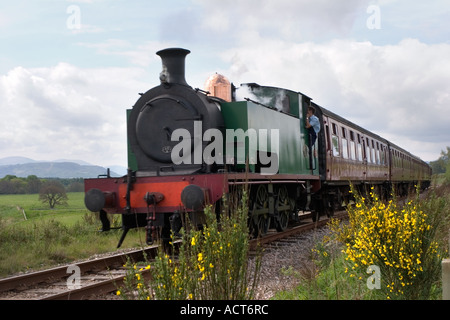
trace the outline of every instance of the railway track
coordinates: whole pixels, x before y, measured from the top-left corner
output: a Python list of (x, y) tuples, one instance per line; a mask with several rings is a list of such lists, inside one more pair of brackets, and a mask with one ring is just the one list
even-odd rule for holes
[[(152, 259), (157, 253), (157, 246), (153, 246), (147, 248), (82, 262), (53, 268), (6, 278), (0, 280), (0, 300), (50, 300), (87, 299), (91, 296), (113, 291), (122, 284), (126, 271), (123, 266), (129, 258), (132, 261), (144, 261), (145, 257)], [(71, 280), (80, 280), (78, 282)]]
[[(254, 239), (249, 242), (250, 246), (250, 250), (255, 250), (258, 245), (263, 245), (271, 243), (294, 236), (316, 228), (325, 227), (329, 220), (330, 219), (322, 217), (319, 221), (314, 222), (309, 219), (305, 220), (301, 220), (300, 224), (293, 226), (282, 232), (276, 232), (270, 233), (270, 232), (263, 237), (256, 239)], [(346, 215), (346, 211), (335, 212), (334, 218), (341, 219)]]
[[(146, 256), (149, 261), (156, 256), (158, 245), (146, 248), (82, 262), (6, 278), (0, 280), (0, 300), (73, 300), (94, 299), (99, 296), (116, 291), (118, 287), (122, 286), (126, 270), (123, 266), (129, 259), (135, 262), (144, 261)], [(270, 232), (261, 238), (250, 240), (250, 250), (254, 251), (258, 246), (265, 245), (286, 239), (313, 229), (325, 226), (328, 220), (323, 218), (316, 222), (304, 220), (299, 224), (289, 228), (283, 232)], [(147, 270), (143, 270), (143, 276), (150, 279), (150, 275)], [(77, 271), (79, 280), (78, 284), (73, 282)], [(341, 213), (334, 216), (340, 218)]]

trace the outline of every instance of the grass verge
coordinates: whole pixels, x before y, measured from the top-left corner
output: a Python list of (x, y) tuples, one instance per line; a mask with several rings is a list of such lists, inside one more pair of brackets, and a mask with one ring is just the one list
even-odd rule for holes
[[(50, 209), (38, 200), (38, 195), (0, 195), (0, 277), (29, 270), (36, 270), (80, 259), (85, 259), (96, 254), (114, 251), (121, 235), (121, 229), (107, 232), (99, 232), (101, 226), (96, 214), (86, 210), (84, 206), (84, 193), (68, 193), (68, 206)], [(123, 243), (122, 248), (145, 246), (145, 236), (143, 230), (131, 230)], [(116, 219), (115, 223), (120, 226), (120, 219)]]

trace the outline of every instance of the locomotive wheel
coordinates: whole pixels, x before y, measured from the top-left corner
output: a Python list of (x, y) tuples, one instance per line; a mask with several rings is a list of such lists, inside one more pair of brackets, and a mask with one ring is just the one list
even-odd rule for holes
[(292, 210), (291, 203), (291, 201), (289, 197), (288, 191), (286, 186), (283, 186), (278, 189), (277, 196), (276, 208), (278, 212), (278, 219), (276, 219), (276, 224), (275, 222), (276, 230), (280, 232), (285, 230), (287, 228), (289, 221), (290, 214)]
[(310, 206), (311, 212), (312, 221), (315, 222), (319, 221), (320, 219), (320, 204), (317, 200), (313, 200)]
[(316, 222), (320, 220), (320, 213), (317, 211), (313, 211), (315, 210), (311, 211), (311, 215), (313, 223), (314, 222)]
[(330, 207), (326, 209), (327, 216), (328, 218), (332, 218), (334, 215), (334, 209)]
[(328, 196), (324, 196), (322, 202), (323, 210), (326, 214), (328, 218), (330, 218), (334, 216), (335, 208), (335, 203), (333, 194)]
[(251, 214), (251, 219), (253, 228), (253, 233), (255, 237), (262, 236), (266, 234), (269, 228), (270, 220), (268, 213), (268, 205), (269, 201), (267, 187), (264, 185), (259, 185), (256, 192), (255, 197), (253, 204), (253, 208)]

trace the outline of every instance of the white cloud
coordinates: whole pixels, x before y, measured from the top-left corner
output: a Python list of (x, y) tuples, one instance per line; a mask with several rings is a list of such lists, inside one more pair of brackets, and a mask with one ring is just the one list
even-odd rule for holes
[[(258, 38), (249, 46), (236, 47), (225, 52), (221, 57), (230, 63), (228, 78), (238, 84), (244, 82), (256, 82), (262, 85), (269, 85), (283, 87), (301, 92), (313, 98), (316, 103), (354, 122), (387, 138), (426, 160), (435, 160), (441, 149), (450, 143), (450, 133), (448, 129), (450, 122), (450, 60), (450, 44), (428, 45), (413, 39), (406, 39), (396, 45), (376, 46), (368, 42), (358, 42), (350, 40), (334, 40), (325, 44), (305, 43), (294, 43), (286, 41)], [(401, 145), (399, 141), (404, 141), (406, 145)], [(432, 149), (435, 156), (430, 156)]]
[[(375, 132), (427, 160), (434, 160), (450, 141), (449, 127), (450, 111), (449, 77), (450, 73), (450, 44), (428, 45), (413, 39), (407, 39), (396, 45), (376, 46), (368, 42), (358, 42), (350, 40), (334, 40), (324, 44), (292, 42), (281, 40), (259, 38), (255, 38), (251, 46), (241, 46), (225, 50), (221, 57), (230, 67), (223, 73), (236, 84), (244, 82), (257, 82), (263, 85), (279, 86), (302, 92), (313, 98), (315, 102), (360, 125)], [(84, 69), (63, 62), (49, 68), (29, 68), (17, 67), (0, 77), (0, 105), (2, 116), (0, 120), (0, 147), (3, 156), (24, 155), (38, 159), (77, 158), (101, 165), (126, 164), (126, 132), (125, 109), (130, 108), (138, 98), (137, 92), (143, 92), (156, 85), (161, 63), (152, 61), (149, 68), (98, 68)], [(163, 46), (147, 43), (126, 57), (132, 57), (139, 52), (145, 52), (151, 58)], [(189, 58), (187, 78), (198, 78), (200, 71), (192, 65), (199, 54), (194, 50)], [(105, 52), (112, 52), (113, 45), (121, 42), (112, 41), (96, 48)], [(116, 53), (124, 55), (131, 48), (126, 42)]]
[[(41, 159), (64, 158), (80, 158), (100, 164), (124, 163), (126, 154), (125, 109), (131, 107), (140, 93), (159, 83), (160, 59), (154, 52), (167, 47), (180, 46), (192, 50), (186, 61), (186, 80), (193, 86), (202, 86), (208, 75), (217, 71), (224, 73), (233, 83), (251, 82), (299, 90), (314, 98), (315, 102), (385, 137), (428, 160), (436, 160), (441, 150), (450, 144), (449, 129), (450, 78), (448, 31), (448, 0), (437, 0), (429, 3), (401, 0), (352, 0), (340, 1), (318, 0), (207, 0), (175, 1), (158, 4), (146, 1), (127, 2), (123, 1), (71, 0), (58, 6), (29, 3), (23, 5), (1, 4), (0, 22), (8, 44), (0, 58), (3, 68), (0, 77), (0, 155), (25, 155)], [(369, 30), (366, 25), (368, 5), (380, 5), (381, 30)], [(66, 20), (71, 17), (65, 10), (71, 3), (78, 4), (81, 10), (81, 29), (67, 29)], [(122, 66), (114, 68), (80, 68), (75, 65), (94, 66)], [(23, 43), (35, 45), (36, 50), (24, 50)], [(62, 33), (60, 39), (48, 35)], [(71, 64), (57, 62), (70, 60)]]
[(51, 160), (61, 158), (82, 159), (95, 164), (107, 165), (116, 164), (126, 165), (126, 109), (131, 107), (138, 98), (138, 92), (146, 91), (151, 85), (139, 80), (146, 75), (142, 69), (123, 68), (83, 69), (64, 63), (60, 63), (52, 68), (27, 69), (20, 67), (15, 68), (0, 78), (0, 105), (2, 116), (0, 120), (0, 147), (3, 156), (23, 155), (42, 160)]
[(95, 49), (98, 54), (103, 55), (116, 56), (123, 57), (132, 64), (141, 67), (147, 67), (152, 63), (160, 63), (160, 58), (154, 53), (164, 48), (173, 46), (173, 44), (166, 42), (148, 41), (135, 45), (126, 40), (118, 39), (108, 39), (101, 42), (93, 43), (89, 43), (81, 42), (77, 44), (80, 46)]
[(366, 8), (373, 1), (367, 0), (329, 1), (325, 0), (299, 0), (295, 1), (289, 0), (249, 0), (245, 1), (235, 0), (228, 1), (212, 0), (193, 0), (203, 8), (206, 17), (201, 21), (205, 30), (220, 31), (224, 34), (232, 32), (244, 41), (249, 41), (252, 36), (259, 34), (263, 34), (267, 37), (288, 39), (296, 41), (301, 40), (310, 40), (328, 38), (333, 35), (345, 35), (350, 31), (357, 16), (366, 13)]

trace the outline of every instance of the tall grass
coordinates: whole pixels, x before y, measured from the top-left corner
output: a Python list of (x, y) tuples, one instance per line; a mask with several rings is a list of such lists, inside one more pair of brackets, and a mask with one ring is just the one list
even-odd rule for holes
[[(68, 193), (69, 200), (67, 206), (51, 209), (39, 202), (37, 195), (0, 195), (0, 277), (19, 272), (39, 269), (90, 257), (95, 254), (114, 251), (121, 235), (121, 230), (113, 230), (109, 232), (99, 232), (101, 225), (95, 213), (88, 212), (84, 206), (84, 193)], [(139, 247), (145, 245), (144, 230), (131, 230), (125, 240), (123, 247)], [(17, 207), (24, 208), (27, 219), (26, 221), (21, 211)]]

